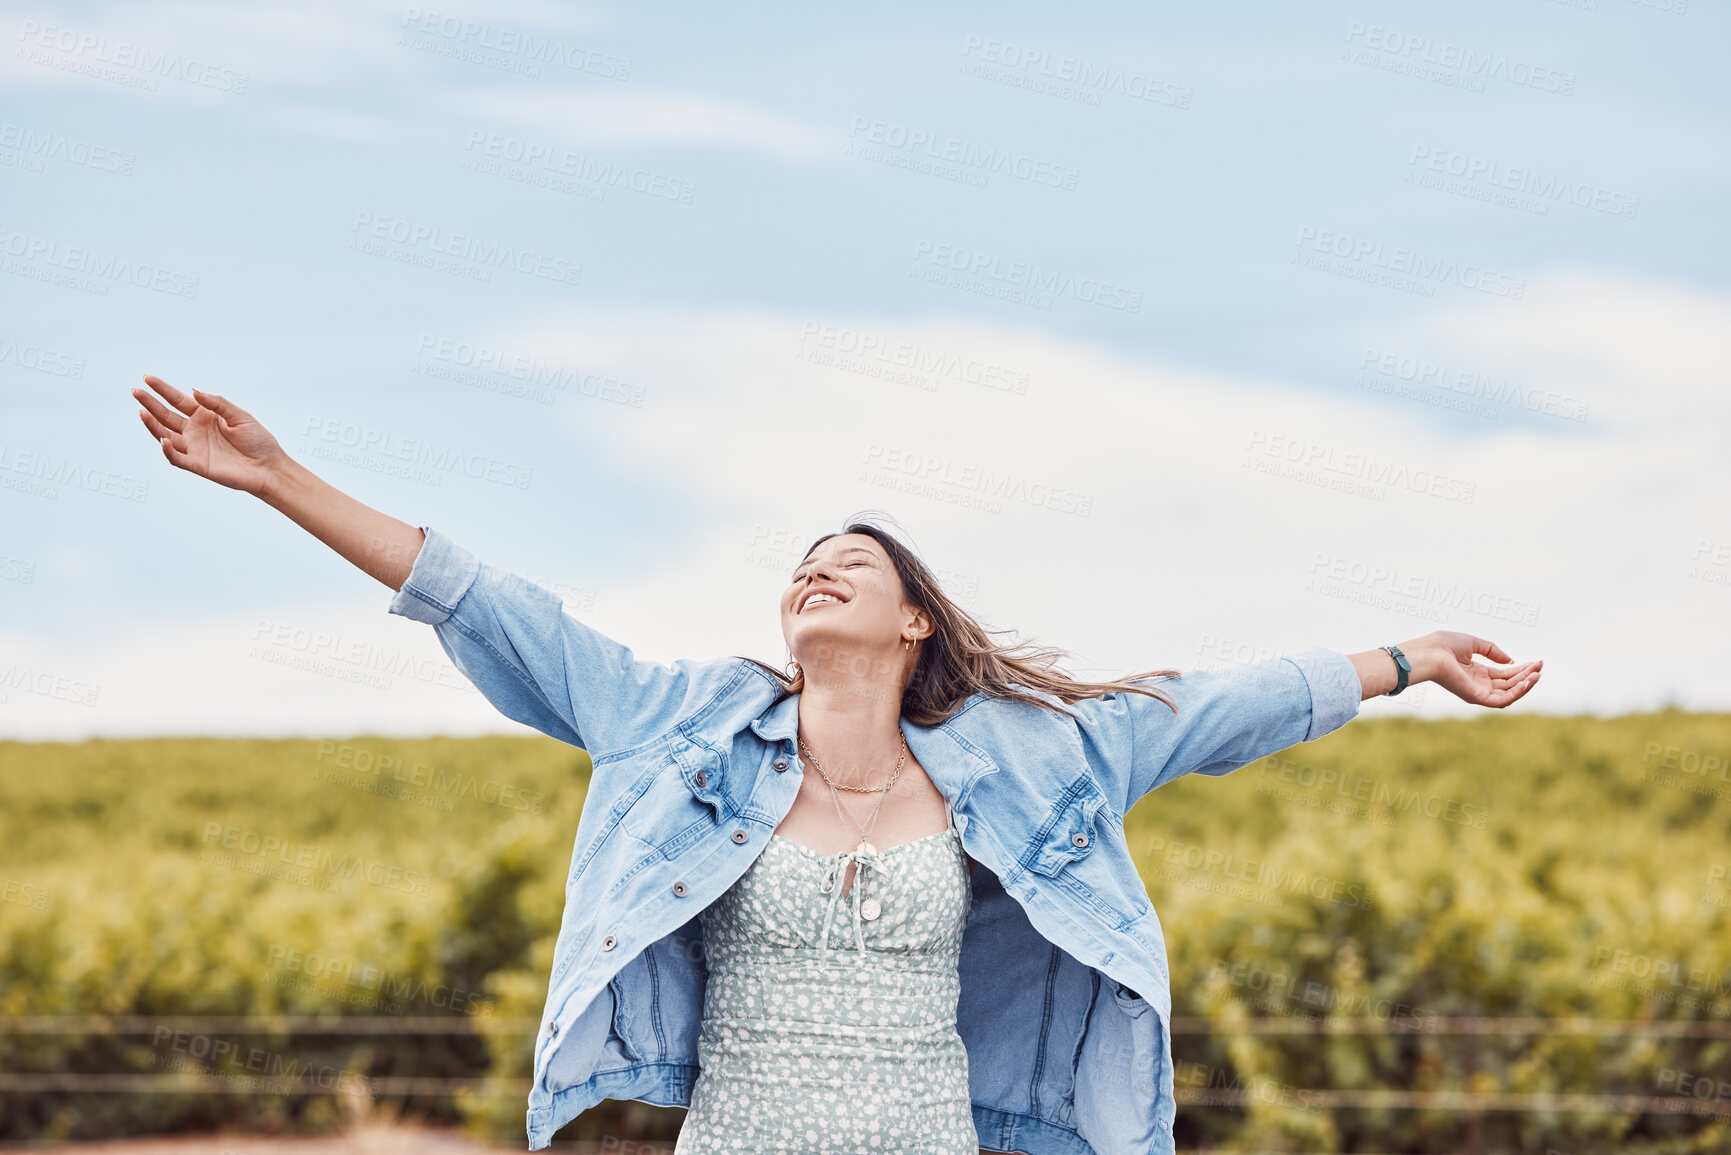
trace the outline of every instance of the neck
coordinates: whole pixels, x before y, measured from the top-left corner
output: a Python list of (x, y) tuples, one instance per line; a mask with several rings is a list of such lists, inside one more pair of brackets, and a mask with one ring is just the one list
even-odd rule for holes
[(837, 784), (876, 786), (886, 782), (902, 757), (902, 735), (900, 731), (900, 687), (878, 683), (813, 681), (809, 674), (798, 701), (799, 739), (821, 765), (825, 775)]

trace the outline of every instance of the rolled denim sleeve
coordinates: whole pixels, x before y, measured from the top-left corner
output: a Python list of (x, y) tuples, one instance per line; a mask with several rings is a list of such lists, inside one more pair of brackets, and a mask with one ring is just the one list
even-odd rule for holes
[(559, 596), (518, 575), (489, 565), (436, 529), (421, 525), (425, 539), (408, 576), (389, 604), (389, 612), (431, 625), (450, 660), (502, 714), (594, 755), (657, 735), (648, 732), (665, 718), (670, 726), (691, 683), (691, 664), (683, 661), (670, 666), (636, 659), (630, 649), (567, 613)]
[(425, 539), (407, 578), (390, 603), (389, 612), (431, 625), (440, 625), (446, 621), (478, 575), (480, 563), (477, 557), (435, 529), (421, 525)]
[(1140, 694), (1117, 694), (1075, 703), (1083, 731), (1112, 789), (1125, 811), (1156, 787), (1188, 773), (1222, 775), (1302, 742), (1312, 741), (1340, 728), (1357, 715), (1363, 684), (1346, 654), (1319, 647), (1296, 654), (1236, 669), (1191, 672), (1150, 682), (1177, 703), (1176, 713), (1162, 701)]

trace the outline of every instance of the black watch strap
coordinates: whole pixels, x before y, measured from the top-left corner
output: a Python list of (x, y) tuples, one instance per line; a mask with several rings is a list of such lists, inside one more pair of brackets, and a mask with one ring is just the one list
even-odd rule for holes
[(1411, 668), (1410, 662), (1399, 648), (1394, 645), (1388, 645), (1381, 648), (1388, 652), (1396, 663), (1398, 678), (1396, 688), (1383, 696), (1391, 696), (1398, 695), (1407, 687)]

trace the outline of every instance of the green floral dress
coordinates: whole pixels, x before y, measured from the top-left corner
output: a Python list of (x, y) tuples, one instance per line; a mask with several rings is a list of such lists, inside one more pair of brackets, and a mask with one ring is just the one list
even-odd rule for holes
[[(972, 897), (963, 848), (953, 824), (940, 833), (877, 851), (825, 855), (777, 834), (735, 885), (700, 915), (709, 972), (699, 1044), (700, 1069), (675, 1155), (758, 1152), (846, 1155), (862, 1152), (916, 1152), (925, 1155), (977, 1155), (979, 1148), (971, 1111), (966, 1051), (957, 1030), (960, 948)], [(858, 864), (847, 894), (841, 892), (850, 861)]]

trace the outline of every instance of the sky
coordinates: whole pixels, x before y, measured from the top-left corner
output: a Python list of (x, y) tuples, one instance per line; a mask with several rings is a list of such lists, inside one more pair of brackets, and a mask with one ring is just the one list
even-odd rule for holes
[[(263, 503), (170, 466), (128, 395), (145, 372), (230, 398), (333, 486), (560, 593), (571, 613), (653, 662), (743, 654), (785, 663), (776, 599), (806, 547), (859, 511), (890, 514), (963, 606), (992, 628), (1070, 652), (1076, 676), (1235, 667), (1322, 645), (1348, 654), (1456, 629), (1546, 664), (1539, 686), (1508, 711), (1572, 714), (1731, 707), (1731, 389), (1727, 9), (1693, 0), (880, 6), (135, 1), (0, 6), (0, 738), (51, 740), (178, 734), (263, 736), (523, 732), (466, 685), (427, 626), (387, 612), (392, 593)], [(1362, 704), (1360, 716), (1482, 714), (1432, 685)]]

